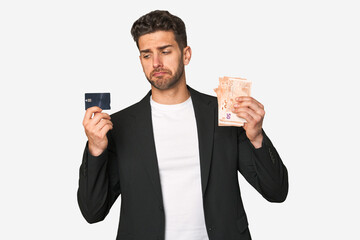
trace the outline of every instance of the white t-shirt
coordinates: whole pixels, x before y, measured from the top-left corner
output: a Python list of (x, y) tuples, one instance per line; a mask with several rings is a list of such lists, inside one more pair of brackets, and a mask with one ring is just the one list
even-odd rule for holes
[(204, 216), (200, 169), (199, 149), (198, 144), (197, 126), (191, 97), (182, 103), (173, 105), (166, 105), (157, 103), (150, 98), (155, 145), (159, 168), (165, 214), (165, 240), (208, 240)]

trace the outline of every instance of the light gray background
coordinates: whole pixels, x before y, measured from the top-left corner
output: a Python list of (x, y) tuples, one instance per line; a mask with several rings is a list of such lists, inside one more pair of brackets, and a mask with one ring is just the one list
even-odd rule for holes
[(0, 204), (1, 222), (0, 239), (115, 239), (121, 199), (117, 200), (106, 219), (100, 223), (89, 225), (81, 216), (76, 199), (78, 172), (86, 139), (82, 125), (84, 110), (84, 93), (109, 91), (112, 95), (112, 113), (139, 101), (149, 90), (149, 85), (142, 72), (137, 49), (130, 35), (131, 24), (140, 16), (154, 9), (166, 9), (182, 18), (187, 25), (188, 41), (193, 51), (192, 59), (186, 70), (188, 84), (199, 91), (213, 95), (220, 76), (245, 77), (253, 81), (253, 96), (265, 105), (266, 112), (264, 128), (278, 150), (289, 171), (290, 189), (287, 201), (281, 204), (268, 203), (239, 175), (241, 189), (253, 239), (275, 239), (279, 240), (300, 239), (359, 239), (359, 141), (359, 95), (360, 65), (359, 8), (355, 1), (321, 1), (317, 0), (287, 1), (218, 1), (214, 3), (195, 1), (93, 1), (68, 0), (56, 1), (30, 1), (2, 0), (0, 6), (1, 152), (0, 178), (1, 192)]

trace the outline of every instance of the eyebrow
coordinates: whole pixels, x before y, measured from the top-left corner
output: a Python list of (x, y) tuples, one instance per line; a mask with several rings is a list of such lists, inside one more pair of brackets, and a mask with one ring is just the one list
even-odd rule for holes
[[(157, 48), (158, 50), (162, 50), (168, 48), (169, 47), (173, 47), (173, 45), (169, 44), (170, 45), (166, 45), (158, 47)], [(152, 51), (149, 49), (143, 49), (145, 50), (140, 50), (140, 53), (148, 53)]]

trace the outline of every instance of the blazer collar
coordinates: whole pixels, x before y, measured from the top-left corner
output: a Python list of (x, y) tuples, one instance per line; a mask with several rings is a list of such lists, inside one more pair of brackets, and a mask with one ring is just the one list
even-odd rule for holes
[[(139, 160), (144, 162), (144, 166), (146, 169), (155, 191), (157, 194), (161, 203), (163, 202), (158, 163), (156, 153), (153, 131), (151, 111), (150, 101), (151, 89), (148, 93), (137, 105), (136, 111), (134, 113), (135, 122), (133, 130), (139, 145), (141, 148), (138, 152)], [(201, 174), (202, 192), (204, 197), (208, 181), (212, 156), (213, 141), (213, 137), (215, 122), (215, 113), (216, 109), (209, 98), (188, 86), (187, 86), (191, 96), (196, 119), (199, 145), (200, 163)]]

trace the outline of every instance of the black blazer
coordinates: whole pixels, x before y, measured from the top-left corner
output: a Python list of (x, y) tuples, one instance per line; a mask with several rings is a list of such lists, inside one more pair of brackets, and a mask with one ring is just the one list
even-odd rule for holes
[[(80, 170), (78, 194), (78, 203), (84, 218), (90, 223), (100, 222), (105, 218), (116, 199), (121, 193), (121, 205), (120, 218), (117, 236), (116, 240), (164, 240), (165, 230), (165, 218), (159, 172), (152, 127), (150, 100), (151, 90), (141, 101), (127, 108), (112, 115), (113, 129), (108, 132), (109, 147), (99, 156), (95, 157), (90, 154), (86, 145)], [(238, 181), (238, 170), (249, 183), (266, 199), (271, 202), (281, 202), (285, 200), (288, 190), (288, 181), (287, 170), (265, 132), (262, 148), (255, 149), (248, 139), (242, 127), (218, 127), (218, 107), (217, 98), (200, 93), (188, 87), (190, 92), (194, 108), (198, 133), (204, 213), (209, 240), (247, 240), (251, 239), (248, 227), (248, 223), (242, 202)]]

